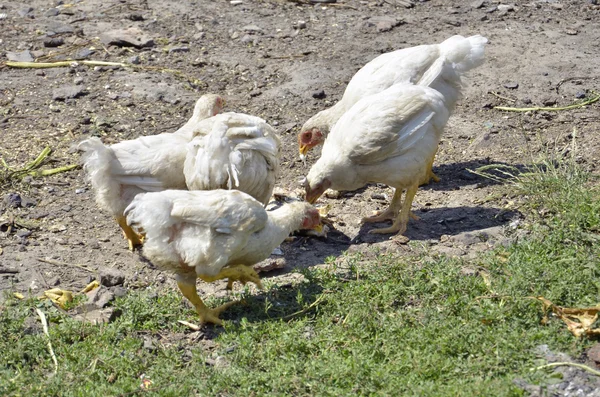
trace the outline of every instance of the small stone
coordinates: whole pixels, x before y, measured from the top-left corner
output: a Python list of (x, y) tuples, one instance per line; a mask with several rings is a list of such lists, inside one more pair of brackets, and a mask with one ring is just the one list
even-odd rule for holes
[(253, 38), (253, 37), (248, 34), (245, 34), (240, 40), (241, 42), (245, 44), (252, 43), (254, 39)]
[(485, 0), (477, 0), (471, 3), (471, 7), (478, 9), (483, 7), (485, 3)]
[(29, 208), (33, 207), (37, 205), (37, 201), (31, 198), (27, 197), (22, 197), (21, 202), (21, 206), (25, 208)]
[(545, 98), (542, 103), (543, 103), (544, 106), (552, 106), (556, 105), (557, 101), (557, 99), (555, 98)]
[(301, 20), (297, 22), (297, 28), (300, 29), (305, 29), (307, 26), (306, 21)]
[(116, 286), (111, 288), (112, 292), (113, 292), (114, 296), (118, 298), (123, 297), (127, 295), (127, 288), (119, 286)]
[(255, 25), (246, 25), (241, 29), (247, 32), (262, 32), (262, 29), (259, 27)]
[(326, 95), (324, 90), (317, 90), (312, 93), (312, 97), (316, 99), (323, 99), (327, 96)]
[(586, 353), (588, 358), (593, 361), (596, 365), (600, 364), (600, 343), (597, 343), (591, 347)]
[(17, 14), (21, 17), (28, 17), (32, 16), (30, 14), (34, 9), (31, 7), (26, 7), (18, 10), (17, 9)]
[(89, 248), (94, 249), (100, 249), (101, 247), (98, 241), (93, 241), (88, 244)]
[(574, 29), (566, 29), (566, 34), (571, 35), (577, 35), (578, 33), (578, 31)]
[(388, 198), (385, 194), (379, 193), (373, 193), (371, 196), (372, 199), (375, 200), (387, 201), (388, 199)]
[(558, 10), (562, 10), (564, 8), (563, 4), (557, 3), (551, 3), (550, 6), (555, 9)]
[(21, 206), (22, 200), (21, 196), (17, 193), (9, 193), (4, 196), (4, 203), (10, 208), (17, 208)]
[(185, 46), (183, 47), (174, 47), (169, 49), (169, 53), (179, 53), (188, 52), (190, 51), (189, 47), (185, 47)]
[(144, 21), (145, 19), (143, 15), (139, 13), (133, 13), (129, 15), (128, 14), (128, 19), (130, 19), (132, 21)]
[(504, 83), (503, 86), (508, 89), (517, 89), (519, 86), (520, 85), (516, 82), (506, 82), (508, 83)]
[(151, 339), (152, 338), (146, 337), (144, 338), (143, 349), (150, 351), (152, 351), (156, 350), (156, 348), (153, 343)]
[(515, 8), (511, 5), (509, 5), (501, 4), (497, 6), (498, 11), (503, 12), (513, 11), (514, 9)]
[(109, 287), (120, 285), (124, 284), (125, 276), (123, 272), (115, 268), (104, 267), (104, 268), (99, 269), (100, 284)]
[(48, 37), (43, 40), (43, 45), (48, 48), (53, 48), (58, 47), (64, 44), (64, 39), (60, 37)]
[(497, 11), (497, 7), (495, 6), (493, 6), (488, 8), (484, 11), (487, 13), (492, 13), (496, 11)]
[(342, 194), (341, 191), (334, 190), (330, 189), (329, 189), (324, 193), (325, 197), (332, 199), (337, 199), (341, 198)]
[(30, 51), (26, 50), (19, 52), (9, 52), (11, 51), (6, 52), (6, 57), (7, 57), (9, 61), (18, 62), (33, 62), (34, 58)]
[(32, 233), (30, 230), (26, 229), (21, 229), (17, 231), (16, 234), (17, 237), (24, 238), (29, 237)]
[(447, 24), (452, 26), (459, 27), (461, 26), (461, 22), (457, 20), (453, 19), (445, 19), (443, 22)]
[(74, 86), (65, 86), (58, 88), (54, 90), (52, 95), (52, 99), (56, 101), (63, 101), (67, 99), (72, 99), (87, 95), (87, 92), (84, 87), (80, 86), (72, 85)]
[(61, 210), (65, 212), (67, 212), (71, 211), (72, 207), (72, 206), (68, 204), (66, 205), (61, 207)]
[(103, 33), (100, 36), (100, 41), (105, 44), (114, 45), (122, 47), (132, 46), (138, 48), (151, 47), (155, 46), (155, 41), (148, 36), (138, 28), (130, 28), (123, 30), (114, 30)]
[(47, 284), (50, 286), (58, 286), (60, 284), (60, 280), (58, 276), (56, 276), (47, 280)]
[(79, 188), (75, 190), (76, 195), (77, 194), (81, 194), (86, 192), (86, 189), (84, 188)]
[(82, 322), (86, 322), (95, 325), (111, 322), (122, 313), (112, 308), (101, 309), (88, 311), (77, 315), (73, 318)]
[(137, 65), (141, 63), (140, 58), (140, 57), (136, 55), (128, 59), (131, 64)]
[(44, 15), (47, 17), (52, 17), (56, 16), (60, 14), (60, 10), (56, 8), (51, 8), (47, 10)]
[(586, 97), (586, 93), (582, 91), (578, 91), (575, 95), (576, 98), (578, 99), (582, 99)]
[(95, 53), (95, 50), (93, 50), (88, 48), (84, 48), (80, 50), (75, 54), (74, 59), (79, 60), (87, 59), (88, 58)]

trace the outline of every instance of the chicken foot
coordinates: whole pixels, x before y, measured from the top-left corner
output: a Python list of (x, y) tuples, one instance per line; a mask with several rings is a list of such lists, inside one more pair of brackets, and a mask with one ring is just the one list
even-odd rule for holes
[(124, 237), (128, 242), (129, 250), (133, 251), (136, 246), (141, 246), (143, 243), (143, 236), (138, 234), (127, 224), (126, 217), (122, 216), (116, 216), (116, 220), (123, 232)]
[(178, 279), (177, 282), (179, 288), (182, 293), (192, 304), (200, 318), (200, 323), (212, 323), (218, 325), (223, 325), (222, 320), (218, 319), (220, 314), (231, 306), (240, 302), (238, 301), (229, 302), (210, 310), (198, 296), (194, 277), (192, 284), (189, 279)]
[[(363, 218), (362, 221), (364, 223), (373, 223), (396, 219), (399, 211), (398, 207), (401, 201), (402, 189), (395, 189), (394, 195), (391, 202), (389, 206), (386, 210), (382, 211), (378, 211), (372, 216)], [(410, 218), (414, 220), (420, 220), (420, 218), (411, 211), (409, 214)]]
[(244, 285), (248, 282), (252, 282), (256, 284), (259, 289), (263, 289), (261, 281), (258, 275), (252, 266), (240, 265), (233, 265), (223, 268), (217, 275), (213, 276), (199, 275), (198, 277), (207, 282), (211, 282), (225, 278), (228, 278), (227, 289), (232, 289), (233, 281), (239, 281)]
[[(385, 234), (394, 233), (403, 234), (406, 230), (411, 211), (410, 211), (414, 197), (418, 189), (418, 184), (409, 187), (406, 192), (404, 201), (402, 205), (401, 209), (398, 215), (394, 221), (391, 227), (386, 228), (374, 229), (370, 230), (369, 233), (374, 234)], [(396, 198), (396, 195), (393, 197)], [(394, 200), (391, 202), (394, 203)]]

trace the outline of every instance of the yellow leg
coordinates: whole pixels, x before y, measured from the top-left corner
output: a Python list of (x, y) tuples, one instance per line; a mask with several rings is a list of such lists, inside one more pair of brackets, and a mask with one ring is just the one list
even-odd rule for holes
[(430, 180), (432, 180), (436, 183), (440, 182), (440, 178), (432, 171), (432, 167), (434, 162), (435, 156), (437, 153), (437, 148), (436, 151), (428, 163), (427, 168), (427, 173), (425, 179), (421, 181), (420, 185), (425, 185), (429, 184)]
[(200, 323), (212, 323), (218, 325), (222, 325), (222, 320), (218, 319), (221, 312), (233, 305), (240, 302), (235, 301), (226, 303), (214, 309), (209, 309), (198, 296), (194, 278), (194, 283), (189, 283), (188, 280), (178, 280), (177, 283), (179, 288), (182, 293), (194, 306), (200, 318)]
[(263, 289), (263, 287), (259, 277), (255, 270), (251, 266), (241, 265), (233, 265), (224, 268), (215, 276), (198, 275), (199, 278), (206, 282), (211, 282), (222, 279), (229, 278), (227, 288), (231, 289), (233, 281), (240, 281), (244, 285), (248, 282), (252, 282), (256, 284), (259, 289)]
[(370, 233), (375, 234), (383, 234), (396, 233), (403, 234), (406, 230), (408, 221), (410, 217), (411, 211), (410, 211), (414, 197), (418, 189), (418, 184), (415, 184), (407, 189), (404, 201), (401, 209), (399, 214), (394, 221), (391, 227), (371, 230)]
[[(396, 219), (399, 210), (398, 208), (401, 201), (402, 189), (395, 189), (394, 195), (390, 204), (388, 208), (384, 211), (380, 211), (376, 212), (373, 216), (363, 218), (362, 221), (364, 223), (373, 223)], [(421, 220), (418, 216), (411, 212), (410, 211), (409, 215), (411, 219), (416, 220)]]
[(125, 238), (127, 239), (129, 248), (132, 252), (136, 246), (142, 245), (143, 241), (143, 236), (139, 235), (128, 225), (127, 226), (126, 218), (122, 216), (118, 216), (120, 217), (116, 217), (116, 220), (123, 232)]

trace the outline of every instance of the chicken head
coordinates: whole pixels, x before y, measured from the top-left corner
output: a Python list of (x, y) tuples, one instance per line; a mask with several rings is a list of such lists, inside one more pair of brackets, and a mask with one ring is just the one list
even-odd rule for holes
[(313, 181), (307, 180), (305, 182), (305, 187), (306, 193), (305, 198), (309, 203), (314, 204), (319, 197), (330, 187), (332, 183), (329, 178), (324, 178), (317, 181)]
[(323, 143), (324, 139), (324, 134), (319, 128), (315, 127), (305, 130), (301, 131), (298, 136), (299, 152), (302, 159), (310, 149), (314, 147)]

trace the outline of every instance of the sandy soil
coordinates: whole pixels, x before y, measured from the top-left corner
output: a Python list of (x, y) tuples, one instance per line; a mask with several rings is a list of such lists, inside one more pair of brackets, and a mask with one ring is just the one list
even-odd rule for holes
[[(80, 161), (70, 147), (87, 136), (99, 136), (107, 143), (175, 130), (189, 118), (195, 101), (203, 92), (219, 93), (227, 99), (226, 110), (244, 112), (265, 118), (281, 135), (284, 148), (278, 188), (293, 195), (320, 150), (310, 153), (307, 167), (298, 159), (296, 135), (305, 119), (338, 101), (349, 79), (361, 66), (381, 53), (410, 46), (439, 42), (454, 34), (487, 36), (487, 62), (471, 74), (463, 96), (447, 127), (433, 169), (443, 180), (420, 189), (412, 209), (422, 220), (410, 222), (406, 237), (422, 244), (406, 244), (394, 237), (367, 234), (371, 226), (361, 226), (360, 218), (388, 205), (392, 190), (378, 185), (334, 199), (324, 198), (321, 203), (331, 205), (332, 230), (327, 239), (303, 238), (281, 245), (284, 255), (270, 260), (285, 264), (285, 269), (265, 275), (285, 279), (292, 268), (323, 265), (325, 258), (350, 252), (411, 252), (416, 250), (468, 257), (506, 240), (512, 226), (524, 217), (514, 210), (514, 197), (507, 197), (504, 188), (467, 171), (486, 164), (501, 163), (516, 166), (534, 161), (540, 153), (568, 148), (576, 133), (579, 160), (594, 170), (600, 156), (600, 108), (597, 104), (569, 111), (516, 113), (498, 111), (493, 106), (565, 106), (593, 95), (592, 90), (599, 89), (598, 68), (600, 61), (600, 6), (594, 1), (533, 1), (501, 4), (497, 1), (421, 1), (409, 9), (393, 0), (315, 4), (305, 1), (217, 1), (180, 2), (91, 0), (69, 3), (36, 0), (21, 3), (14, 1), (0, 3), (0, 56), (49, 62), (72, 59), (136, 63), (143, 69), (78, 65), (45, 69), (18, 69), (5, 66), (0, 69), (0, 154), (9, 166), (18, 168), (33, 160), (47, 145), (54, 150), (42, 168), (62, 167)], [(110, 217), (98, 210), (81, 168), (63, 174), (3, 184), (0, 206), (0, 290), (39, 292), (54, 286), (77, 291), (95, 276), (74, 263), (92, 270), (111, 266), (125, 273), (125, 285), (131, 288), (172, 282), (170, 276), (157, 271), (128, 250), (119, 229)], [(130, 33), (141, 47), (112, 44), (102, 34), (127, 27), (139, 29)], [(224, 284), (200, 285), (203, 293), (224, 294)], [(20, 206), (15, 201), (13, 193), (20, 195)]]

